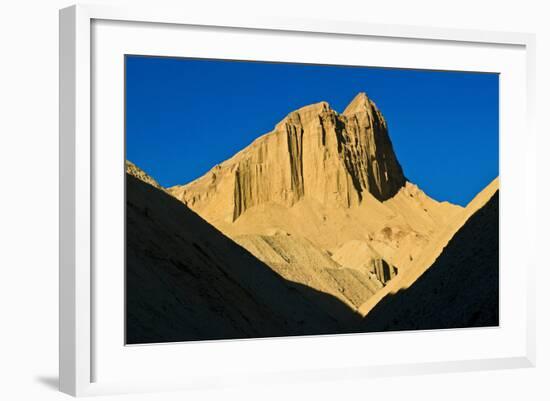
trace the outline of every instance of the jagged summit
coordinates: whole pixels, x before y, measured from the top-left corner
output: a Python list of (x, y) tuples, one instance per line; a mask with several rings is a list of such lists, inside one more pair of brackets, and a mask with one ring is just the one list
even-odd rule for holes
[(235, 220), (249, 208), (270, 202), (288, 207), (305, 198), (314, 199), (322, 204), (346, 208), (358, 206), (368, 193), (380, 201), (391, 199), (406, 183), (405, 177), (394, 152), (383, 116), (366, 94), (360, 92), (341, 115), (332, 109), (326, 101), (306, 106), (288, 114), (271, 132), (261, 137), (230, 159), (217, 166), (204, 176), (187, 185), (170, 188), (172, 194), (190, 206), (199, 210), (210, 205), (222, 213), (231, 213), (224, 218)]
[(302, 107), (289, 113), (289, 116), (297, 113), (300, 114), (304, 115), (320, 113), (327, 112), (332, 110), (329, 103), (325, 101), (310, 104)]
[(342, 114), (349, 116), (357, 113), (366, 111), (370, 108), (372, 103), (368, 97), (365, 92), (359, 92), (354, 98), (348, 105)]
[(365, 92), (359, 92), (346, 107), (341, 115), (332, 108), (328, 102), (322, 101), (304, 106), (291, 112), (275, 126), (286, 123), (286, 121), (296, 119), (306, 119), (306, 120), (314, 115), (320, 115), (326, 113), (341, 117), (352, 117), (357, 114), (360, 113), (372, 114), (373, 113), (378, 115), (382, 123), (385, 125), (385, 121), (381, 113), (374, 102), (369, 98)]
[[(315, 103), (304, 106), (292, 111), (285, 116), (280, 122), (275, 125), (274, 132), (281, 126), (287, 123), (299, 123), (303, 121), (307, 121), (320, 115), (336, 113), (330, 106), (328, 102), (324, 101)], [(267, 134), (268, 135), (273, 133), (273, 131)]]

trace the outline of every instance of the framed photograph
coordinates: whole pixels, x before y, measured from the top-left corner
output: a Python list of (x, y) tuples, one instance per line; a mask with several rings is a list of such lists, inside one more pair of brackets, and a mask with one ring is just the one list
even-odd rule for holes
[(194, 389), (249, 383), (282, 383), (300, 380), (318, 380), (535, 366), (533, 244), (525, 233), (534, 232), (534, 133), (531, 126), (534, 79), (534, 37), (527, 34), (376, 25), (366, 23), (245, 17), (217, 17), (144, 9), (115, 9), (103, 6), (74, 6), (60, 11), (60, 389), (74, 395)]

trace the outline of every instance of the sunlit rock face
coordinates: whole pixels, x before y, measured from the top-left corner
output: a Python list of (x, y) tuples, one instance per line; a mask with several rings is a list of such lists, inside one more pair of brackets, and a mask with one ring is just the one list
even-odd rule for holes
[(247, 209), (268, 202), (291, 206), (303, 198), (311, 198), (323, 204), (346, 207), (359, 205), (367, 192), (381, 201), (391, 198), (405, 185), (405, 177), (393, 150), (384, 118), (376, 106), (364, 93), (359, 93), (341, 115), (324, 102), (309, 105), (292, 112), (279, 123), (272, 132), (260, 137), (249, 146), (230, 159), (214, 167), (208, 174), (189, 184), (172, 188), (171, 193), (192, 208), (199, 210), (213, 202), (220, 205), (219, 213), (229, 213), (232, 220), (238, 219)]

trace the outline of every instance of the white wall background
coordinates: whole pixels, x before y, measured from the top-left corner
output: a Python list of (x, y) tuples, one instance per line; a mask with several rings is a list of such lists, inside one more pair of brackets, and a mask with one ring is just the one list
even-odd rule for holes
[[(57, 370), (58, 154), (58, 9), (70, 5), (72, 1), (52, 0), (5, 1), (1, 2), (0, 43), (0, 170), (2, 174), (0, 206), (0, 400), (56, 400), (68, 397), (57, 392)], [(453, 1), (429, 0), (331, 0), (302, 1), (290, 0), (251, 1), (242, 0), (216, 1), (156, 1), (149, 2), (163, 8), (172, 4), (224, 14), (251, 12), (268, 15), (349, 20), (358, 19), (371, 22), (529, 32), (537, 33), (537, 127), (539, 144), (538, 167), (535, 173), (539, 175), (538, 213), (540, 222), (537, 233), (524, 233), (538, 242), (537, 307), (538, 366), (533, 369), (373, 379), (356, 382), (346, 381), (298, 385), (281, 388), (254, 387), (186, 394), (176, 393), (122, 396), (118, 398), (136, 400), (198, 399), (203, 400), (233, 399), (248, 400), (312, 399), (323, 400), (416, 398), (453, 400), (474, 399), (550, 399), (550, 353), (548, 345), (550, 322), (548, 284), (550, 280), (549, 267), (544, 253), (547, 237), (549, 193), (544, 187), (549, 169), (548, 159), (550, 126), (546, 117), (549, 109), (550, 27), (545, 1), (457, 0)], [(128, 0), (96, 1), (96, 3), (123, 4), (137, 3)]]

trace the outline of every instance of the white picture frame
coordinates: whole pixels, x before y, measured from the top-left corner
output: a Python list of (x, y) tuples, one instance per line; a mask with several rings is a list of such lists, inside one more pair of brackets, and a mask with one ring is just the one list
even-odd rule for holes
[[(534, 35), (521, 33), (493, 32), (392, 25), (378, 25), (355, 21), (325, 21), (246, 16), (240, 18), (190, 14), (185, 9), (169, 10), (150, 8), (114, 8), (107, 6), (79, 5), (60, 10), (60, 310), (60, 390), (74, 396), (139, 391), (155, 391), (230, 385), (248, 380), (276, 382), (299, 380), (324, 380), (328, 377), (361, 377), (535, 366), (534, 260), (524, 258), (525, 279), (519, 281), (525, 299), (521, 304), (521, 335), (516, 335), (517, 350), (510, 353), (497, 351), (493, 354), (437, 361), (417, 361), (412, 355), (408, 362), (364, 363), (352, 362), (337, 366), (301, 367), (292, 370), (278, 369), (276, 374), (250, 370), (249, 375), (224, 375), (222, 370), (212, 377), (206, 376), (198, 369), (194, 376), (183, 380), (173, 377), (148, 381), (113, 376), (99, 381), (96, 360), (102, 344), (96, 345), (96, 324), (100, 318), (94, 307), (94, 289), (98, 284), (94, 270), (94, 200), (94, 177), (98, 155), (103, 151), (93, 137), (93, 69), (97, 67), (93, 54), (104, 41), (93, 42), (93, 24), (99, 21), (151, 24), (166, 27), (186, 26), (296, 34), (306, 34), (328, 39), (332, 35), (344, 38), (382, 38), (388, 41), (406, 40), (442, 44), (458, 44), (463, 47), (489, 46), (518, 49), (516, 57), (526, 75), (516, 83), (524, 94), (518, 102), (526, 108), (520, 122), (523, 131), (520, 147), (515, 146), (521, 161), (514, 176), (503, 175), (512, 161), (505, 153), (501, 159), (503, 189), (507, 184), (510, 201), (505, 212), (522, 214), (526, 228), (534, 230), (536, 213), (534, 207), (535, 177), (527, 172), (535, 170), (535, 135), (533, 127), (534, 93)], [(267, 348), (298, 347), (293, 340), (273, 340), (243, 341), (232, 352), (269, 352)], [(189, 354), (204, 352), (205, 347), (226, 347), (213, 341), (194, 351), (187, 347)], [(310, 338), (302, 347), (312, 352), (321, 344)], [(512, 201), (521, 181), (523, 196)], [(362, 342), (362, 337), (346, 337), (347, 342)], [(149, 347), (148, 354), (156, 353), (155, 347), (169, 349), (163, 345)], [(511, 212), (514, 201), (521, 208)], [(166, 358), (159, 354), (150, 358)], [(535, 255), (524, 248), (526, 255)], [(434, 336), (448, 335), (435, 332)], [(152, 43), (156, 35), (150, 35)], [(333, 344), (340, 339), (332, 338)], [(116, 29), (131, 29), (123, 26)]]

